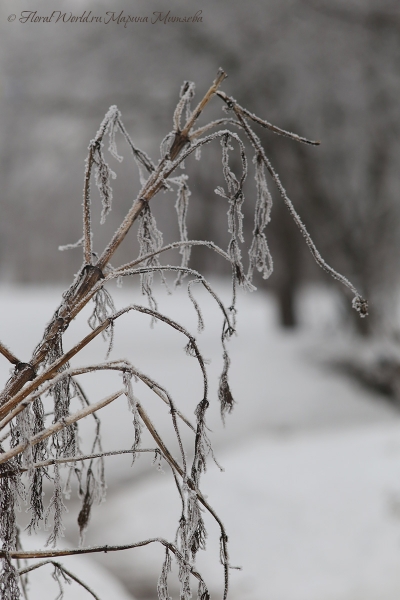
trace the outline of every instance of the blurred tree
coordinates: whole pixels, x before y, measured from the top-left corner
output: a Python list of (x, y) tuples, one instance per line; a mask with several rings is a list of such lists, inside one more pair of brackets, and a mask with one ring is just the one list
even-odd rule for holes
[[(88, 139), (98, 120), (110, 104), (117, 104), (132, 120), (126, 123), (139, 143), (156, 159), (158, 134), (171, 128), (161, 115), (171, 113), (180, 81), (194, 74), (199, 88), (206, 87), (210, 72), (222, 65), (240, 87), (240, 102), (272, 122), (323, 141), (320, 149), (276, 144), (270, 158), (279, 171), (286, 174), (284, 184), (327, 260), (357, 282), (371, 301), (370, 329), (392, 322), (393, 302), (398, 283), (399, 224), (398, 203), (400, 147), (398, 101), (400, 92), (398, 31), (400, 20), (398, 3), (387, 0), (355, 0), (350, 5), (342, 0), (248, 0), (247, 4), (234, 0), (228, 5), (202, 0), (203, 22), (195, 24), (131, 24), (126, 27), (115, 24), (24, 24), (6, 22), (12, 5), (8, 0), (1, 5), (0, 34), (4, 51), (0, 60), (1, 95), (0, 142), (0, 169), (2, 181), (2, 209), (9, 227), (1, 225), (0, 262), (3, 280), (35, 281), (41, 278), (64, 279), (79, 266), (73, 251), (56, 260), (52, 253), (59, 243), (78, 239), (80, 225), (71, 206), (82, 201), (81, 171)], [(275, 259), (281, 266), (267, 284), (281, 299), (282, 324), (296, 324), (296, 295), (300, 285), (326, 277), (314, 265), (300, 244), (299, 235), (278, 242), (292, 225), (277, 197), (270, 233)], [(188, 226), (192, 235), (199, 238), (218, 236), (226, 217), (219, 201), (215, 196), (214, 162), (221, 159), (218, 150), (204, 149), (207, 177), (197, 179), (193, 193), (202, 195), (202, 208), (194, 210)], [(136, 188), (126, 167), (116, 181), (114, 220), (119, 221)], [(175, 225), (169, 220), (168, 197), (154, 208), (166, 224), (166, 240), (172, 238)], [(175, 14), (187, 14), (188, 8), (184, 0), (171, 0), (168, 8)], [(104, 2), (86, 1), (85, 8), (99, 14), (109, 9)], [(132, 5), (125, 0), (116, 0), (113, 10), (132, 14)], [(51, 225), (37, 243), (44, 210)], [(23, 236), (26, 244), (22, 254), (13, 243), (16, 236)], [(135, 14), (151, 14), (153, 9), (146, 4), (135, 7)], [(48, 13), (48, 2), (38, 0), (37, 12)], [(59, 10), (72, 10), (65, 0), (60, 0)], [(261, 141), (270, 149), (270, 135), (267, 131)], [(136, 121), (132, 114), (147, 114), (146, 119)]]

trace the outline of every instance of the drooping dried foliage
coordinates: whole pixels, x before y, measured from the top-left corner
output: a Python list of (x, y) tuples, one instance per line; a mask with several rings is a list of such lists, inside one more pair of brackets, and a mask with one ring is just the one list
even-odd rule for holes
[[(267, 180), (268, 172), (318, 264), (346, 286), (354, 294), (353, 305), (364, 317), (368, 306), (349, 281), (326, 264), (313, 243), (271, 164), (252, 126), (257, 125), (301, 143), (316, 143), (279, 129), (249, 112), (218, 88), (226, 76), (222, 69), (198, 106), (191, 111), (195, 84), (185, 82), (173, 118), (173, 129), (161, 142), (161, 157), (156, 164), (133, 143), (123, 124), (116, 105), (110, 108), (90, 145), (86, 164), (83, 199), (83, 238), (65, 248), (83, 246), (83, 264), (70, 288), (65, 293), (30, 361), (24, 364), (0, 343), (0, 353), (16, 367), (0, 397), (0, 427), (3, 431), (0, 452), (0, 526), (2, 570), (0, 588), (0, 600), (16, 600), (25, 593), (24, 578), (29, 571), (51, 563), (60, 588), (59, 599), (63, 594), (63, 582), (73, 579), (96, 598), (96, 594), (82, 581), (54, 560), (45, 560), (21, 569), (19, 560), (54, 558), (59, 555), (55, 548), (24, 552), (18, 544), (16, 510), (20, 502), (26, 503), (30, 516), (29, 533), (34, 535), (41, 526), (50, 527), (47, 545), (55, 547), (63, 531), (64, 496), (69, 497), (71, 477), (76, 477), (82, 504), (77, 518), (82, 546), (68, 554), (98, 552), (101, 548), (83, 547), (84, 539), (93, 506), (105, 497), (104, 460), (114, 454), (153, 452), (156, 461), (162, 459), (171, 470), (182, 508), (175, 542), (159, 538), (133, 542), (128, 546), (103, 546), (109, 551), (138, 547), (157, 542), (165, 547), (165, 557), (157, 587), (159, 600), (169, 600), (168, 579), (172, 557), (177, 561), (181, 600), (192, 598), (192, 579), (198, 579), (198, 600), (210, 599), (205, 580), (195, 569), (197, 551), (205, 549), (207, 534), (203, 517), (204, 510), (211, 514), (220, 530), (220, 554), (224, 575), (223, 599), (227, 598), (230, 567), (226, 532), (221, 520), (201, 492), (201, 478), (212, 450), (207, 433), (206, 416), (210, 401), (206, 364), (194, 336), (180, 324), (159, 312), (152, 285), (157, 273), (165, 283), (170, 271), (179, 285), (188, 279), (188, 295), (198, 316), (199, 333), (204, 326), (200, 307), (193, 294), (193, 284), (201, 284), (215, 301), (222, 316), (221, 334), (223, 365), (218, 395), (223, 419), (233, 409), (234, 401), (229, 382), (228, 342), (235, 330), (236, 294), (238, 286), (251, 292), (253, 272), (258, 270), (265, 279), (271, 275), (273, 264), (267, 241), (266, 228), (271, 217), (272, 199)], [(186, 338), (186, 352), (196, 359), (203, 378), (203, 388), (193, 424), (180, 411), (167, 391), (153, 379), (126, 360), (110, 360), (115, 321), (133, 311), (163, 322)], [(176, 171), (192, 154), (199, 160), (202, 147), (213, 142), (221, 144), (223, 185), (214, 191), (226, 201), (230, 240), (225, 251), (209, 240), (190, 240), (186, 219), (191, 194), (187, 175)], [(114, 160), (123, 161), (117, 146), (116, 134), (124, 138), (138, 168), (141, 190), (120, 226), (101, 255), (94, 254), (91, 215), (91, 183), (93, 178), (101, 197), (103, 223), (112, 206), (111, 180), (116, 176), (106, 161), (105, 140), (108, 134), (108, 149)], [(133, 447), (103, 453), (98, 412), (124, 393), (133, 418)], [(231, 265), (233, 288), (232, 302), (227, 308), (202, 275), (189, 267), (190, 252), (194, 246), (202, 246), (220, 255)], [(178, 461), (160, 436), (135, 392), (136, 382), (142, 382), (167, 405), (180, 452)], [(149, 203), (158, 192), (175, 189), (179, 234), (179, 241), (165, 246)], [(122, 375), (123, 387), (103, 400), (90, 401), (75, 377), (101, 371), (117, 371)], [(111, 280), (137, 276), (149, 306), (131, 305), (117, 312), (106, 285)], [(249, 162), (254, 164), (255, 186), (254, 228), (246, 267), (242, 253), (244, 188), (248, 173)], [(91, 299), (95, 303), (89, 322), (90, 329), (86, 336), (67, 353), (63, 348), (63, 335), (71, 322)], [(106, 362), (73, 369), (68, 361), (100, 334), (109, 341)], [(109, 263), (112, 257), (136, 219), (138, 223), (139, 255), (135, 260), (116, 268)], [(227, 115), (195, 130), (196, 121), (212, 96), (220, 100)], [(89, 455), (79, 448), (78, 421), (90, 415), (95, 419), (95, 431)], [(191, 466), (180, 432), (180, 427), (189, 427), (194, 435)], [(161, 262), (162, 253), (173, 248), (180, 252), (180, 265), (166, 265)], [(43, 480), (51, 483), (53, 492), (47, 507), (43, 500)], [(141, 439), (144, 429), (153, 437), (154, 448), (142, 448)], [(71, 413), (72, 398), (79, 400), (82, 409)]]

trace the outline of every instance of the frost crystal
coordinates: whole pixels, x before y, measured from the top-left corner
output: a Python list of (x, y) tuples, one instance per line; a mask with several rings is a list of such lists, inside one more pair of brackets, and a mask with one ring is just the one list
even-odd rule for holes
[[(188, 242), (187, 222), (187, 215), (189, 202), (189, 198), (191, 194), (187, 184), (187, 177), (182, 175), (179, 180), (178, 197), (175, 206), (177, 212), (180, 237), (180, 242)], [(179, 252), (182, 256), (181, 267), (186, 268), (188, 267), (191, 251), (190, 244), (181, 246)], [(175, 282), (176, 285), (180, 285), (183, 279), (186, 275), (184, 272), (180, 271)]]
[(255, 175), (257, 191), (257, 197), (255, 210), (254, 223), (253, 238), (249, 253), (250, 260), (248, 276), (249, 280), (252, 281), (254, 267), (260, 272), (265, 280), (272, 274), (273, 268), (273, 261), (269, 250), (267, 241), (264, 230), (270, 219), (272, 204), (272, 198), (268, 188), (265, 173), (265, 166), (262, 160), (262, 156), (258, 154), (254, 157), (255, 169)]
[(225, 414), (232, 412), (234, 404), (234, 400), (231, 392), (228, 380), (228, 372), (230, 364), (230, 360), (228, 354), (225, 349), (223, 357), (224, 361), (224, 365), (220, 380), (218, 395), (219, 397), (221, 409), (221, 415), (223, 422), (225, 419)]
[[(125, 394), (128, 400), (129, 406), (131, 411), (133, 415), (134, 435), (134, 442), (132, 446), (133, 450), (139, 449), (141, 440), (141, 433), (142, 429), (139, 416), (137, 405), (137, 400), (133, 394), (132, 381), (132, 374), (127, 371), (123, 371), (123, 380), (125, 388)], [(136, 458), (136, 454), (137, 453), (133, 452), (132, 457), (132, 462), (134, 462)]]
[(95, 165), (95, 181), (99, 191), (102, 203), (101, 223), (104, 224), (107, 214), (111, 211), (112, 205), (112, 200), (113, 194), (110, 182), (111, 179), (115, 179), (116, 175), (110, 168), (105, 161), (102, 150), (103, 142), (95, 142), (91, 148), (93, 161)]
[[(162, 233), (158, 230), (155, 219), (150, 210), (150, 207), (146, 204), (140, 216), (138, 232), (138, 239), (140, 247), (140, 252), (139, 257), (156, 252), (161, 249), (163, 241)], [(154, 271), (150, 270), (141, 274), (141, 281), (142, 293), (148, 297), (150, 309), (157, 310), (157, 304), (152, 291), (153, 275)], [(157, 255), (144, 260), (146, 266), (153, 267), (161, 266)]]
[(159, 580), (157, 585), (158, 599), (161, 600), (173, 600), (169, 594), (168, 589), (168, 574), (171, 570), (171, 559), (168, 548), (166, 548), (165, 558)]
[(48, 507), (45, 514), (45, 523), (47, 526), (52, 511), (53, 513), (53, 526), (52, 531), (46, 543), (47, 546), (51, 545), (51, 546), (55, 547), (58, 539), (64, 536), (65, 527), (62, 522), (62, 516), (63, 512), (67, 512), (67, 509), (63, 501), (61, 483), (58, 464), (55, 462), (54, 469), (54, 490)]
[[(95, 295), (93, 299), (95, 304), (92, 315), (88, 318), (88, 323), (91, 328), (94, 329), (103, 322), (110, 316), (114, 314), (116, 310), (113, 300), (109, 292), (105, 288), (101, 288)], [(104, 340), (109, 340), (109, 345), (106, 357), (107, 359), (113, 347), (114, 333), (114, 323), (112, 320), (110, 324), (102, 333)]]

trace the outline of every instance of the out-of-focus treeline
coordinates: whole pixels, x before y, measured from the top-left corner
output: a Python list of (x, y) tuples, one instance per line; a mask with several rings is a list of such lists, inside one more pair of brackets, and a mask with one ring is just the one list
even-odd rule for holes
[[(170, 10), (172, 15), (191, 15), (201, 9), (202, 23), (131, 23), (126, 26), (115, 23), (20, 23), (17, 19), (28, 3), (5, 1), (0, 8), (0, 169), (1, 185), (0, 258), (0, 282), (69, 281), (82, 262), (79, 250), (58, 253), (57, 246), (77, 241), (81, 236), (81, 210), (84, 162), (88, 144), (110, 104), (118, 104), (126, 126), (136, 144), (157, 160), (160, 141), (171, 128), (173, 111), (183, 80), (195, 80), (198, 96), (207, 89), (220, 66), (230, 75), (222, 88), (253, 112), (279, 126), (322, 142), (319, 148), (305, 146), (263, 131), (259, 132), (271, 160), (326, 261), (354, 282), (371, 302), (371, 313), (367, 327), (389, 326), (393, 321), (399, 277), (400, 99), (400, 4), (393, 0), (231, 0), (225, 3), (205, 0), (189, 4), (182, 0), (126, 2), (58, 1), (56, 9), (79, 15), (85, 10), (99, 16), (111, 11), (140, 16)], [(313, 262), (307, 248), (271, 183), (274, 205), (268, 236), (276, 268), (269, 282), (259, 284), (273, 290), (280, 299), (282, 322), (294, 325), (296, 293), (305, 282), (329, 279)], [(212, 239), (225, 246), (227, 241), (225, 204), (213, 191), (221, 181), (219, 144), (203, 150), (202, 162), (185, 165), (193, 183), (188, 231), (191, 239)], [(131, 204), (138, 188), (137, 175), (131, 168), (128, 149), (124, 149), (125, 161), (120, 167), (111, 157), (109, 163), (117, 172), (113, 212), (97, 231), (94, 248), (100, 250)], [(173, 196), (161, 194), (154, 202), (154, 211), (166, 242), (177, 235)], [(194, 266), (210, 272), (220, 268), (211, 255), (193, 250)], [(128, 260), (137, 244), (132, 233), (120, 249), (119, 259)], [(36, 13), (48, 16), (55, 7), (53, 2), (36, 0)], [(220, 102), (215, 98), (209, 114), (220, 115)], [(95, 191), (92, 206), (97, 219), (100, 212)], [(247, 202), (254, 202), (254, 189), (248, 184)], [(6, 21), (10, 13), (18, 14), (14, 22)], [(247, 231), (253, 227), (248, 218)]]

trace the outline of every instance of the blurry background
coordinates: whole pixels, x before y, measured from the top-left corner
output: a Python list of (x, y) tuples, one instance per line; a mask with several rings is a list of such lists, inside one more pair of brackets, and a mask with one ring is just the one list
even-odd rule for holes
[[(220, 66), (230, 75), (221, 87), (249, 110), (277, 125), (321, 142), (321, 147), (307, 147), (264, 131), (260, 134), (270, 159), (324, 258), (353, 282), (370, 302), (370, 316), (362, 321), (351, 307), (350, 297), (315, 265), (308, 249), (271, 184), (274, 206), (268, 234), (276, 270), (268, 282), (258, 281), (258, 300), (246, 299), (244, 323), (250, 338), (239, 347), (247, 353), (257, 337), (256, 355), (281, 357), (281, 366), (271, 370), (271, 405), (262, 412), (266, 429), (302, 431), (317, 426), (382, 423), (398, 426), (396, 407), (399, 394), (398, 307), (400, 231), (399, 205), (400, 155), (400, 5), (394, 0), (257, 0), (220, 2), (201, 0), (197, 3), (113, 0), (112, 4), (98, 0), (38, 1), (4, 0), (0, 8), (0, 205), (0, 281), (3, 305), (9, 312), (29, 295), (30, 304), (22, 312), (45, 306), (50, 295), (20, 286), (67, 285), (81, 264), (80, 250), (58, 253), (58, 246), (77, 241), (81, 236), (81, 210), (84, 164), (88, 145), (110, 104), (117, 104), (134, 142), (157, 161), (160, 141), (172, 126), (171, 116), (184, 80), (194, 80), (198, 99), (209, 86)], [(212, 190), (220, 183), (219, 144), (205, 149), (201, 163), (187, 164), (192, 193), (189, 215), (189, 238), (210, 239), (226, 247), (226, 207)], [(359, 573), (360, 588), (354, 582), (335, 591), (323, 575), (313, 588), (286, 590), (284, 573), (269, 590), (271, 599), (358, 600), (372, 586), (372, 598), (394, 598), (400, 591), (398, 547), (386, 567), (371, 560), (376, 569), (376, 588)], [(47, 17), (55, 9), (80, 15), (85, 11), (104, 16), (107, 11), (139, 16), (170, 10), (172, 15), (191, 15), (202, 9), (202, 23), (131, 23), (126, 26), (115, 23), (18, 23), (21, 10), (32, 10)], [(95, 249), (100, 251), (130, 206), (138, 184), (126, 151), (123, 165), (110, 163), (118, 175), (114, 188), (114, 206), (106, 224), (95, 229)], [(327, 388), (321, 383), (312, 391), (289, 386), (285, 393), (272, 377), (285, 365), (299, 365), (306, 354), (313, 365), (304, 380), (316, 382), (325, 373)], [(167, 242), (177, 236), (172, 196), (155, 198), (153, 210)], [(193, 251), (193, 266), (211, 276), (227, 274), (210, 253)], [(152, 598), (146, 581), (131, 582), (129, 568), (117, 574), (137, 597)], [(125, 241), (117, 260), (129, 260), (136, 245), (133, 233)], [(255, 374), (250, 395), (258, 401), (267, 393)], [(252, 229), (253, 197), (249, 187), (246, 230), (248, 240)], [(255, 600), (267, 597), (256, 585), (252, 597), (246, 583), (239, 593)], [(242, 439), (246, 439), (261, 416), (258, 406)], [(324, 452), (312, 438), (309, 456)], [(333, 564), (342, 552), (342, 544), (334, 542)], [(238, 354), (235, 370), (240, 386), (242, 359)], [(207, 114), (221, 115), (217, 98)], [(253, 312), (266, 322), (264, 328), (249, 318)], [(384, 592), (383, 581), (389, 579), (393, 575), (393, 587)], [(93, 197), (95, 218), (99, 221), (100, 207)], [(362, 461), (364, 440), (354, 455)], [(400, 536), (397, 522), (389, 535)], [(325, 363), (338, 367), (333, 377)], [(392, 479), (400, 482), (399, 463)], [(18, 16), (14, 23), (6, 20), (12, 12)], [(10, 339), (3, 339), (13, 349), (11, 320)], [(360, 491), (351, 513), (365, 494)], [(352, 376), (368, 386), (358, 388)], [(324, 395), (333, 401), (317, 403)], [(391, 516), (399, 509), (396, 498)], [(14, 320), (21, 326), (21, 311)], [(354, 474), (360, 471), (355, 457)], [(293, 389), (300, 399), (294, 403)]]
[[(172, 0), (165, 7), (154, 2), (123, 2), (58, 1), (57, 9), (75, 14), (91, 10), (93, 15), (104, 15), (107, 10), (138, 16), (151, 15), (153, 10), (170, 10), (173, 15), (202, 10), (203, 23), (181, 24), (149, 24), (49, 23), (8, 23), (7, 15), (33, 9), (45, 16), (54, 5), (39, 0), (33, 7), (30, 2), (2, 3), (1, 16), (0, 111), (0, 160), (2, 209), (0, 258), (1, 280), (21, 283), (69, 281), (81, 261), (74, 252), (57, 255), (57, 246), (80, 239), (80, 210), (86, 149), (109, 105), (117, 104), (136, 143), (156, 159), (161, 138), (171, 129), (171, 114), (183, 80), (195, 80), (199, 96), (208, 87), (220, 65), (230, 75), (223, 88), (252, 111), (282, 127), (322, 142), (319, 148), (311, 148), (262, 132), (262, 139), (295, 204), (325, 258), (359, 286), (372, 305), (370, 319), (354, 322), (365, 329), (384, 324), (393, 329), (394, 296), (398, 286), (398, 254), (399, 114), (400, 10), (397, 1), (279, 0), (220, 3), (204, 0), (194, 5)], [(330, 282), (314, 263), (278, 197), (269, 234), (277, 268), (267, 285), (280, 299), (282, 319), (286, 324), (296, 323), (296, 298), (299, 288), (309, 281)], [(190, 227), (193, 238), (211, 237), (222, 244), (225, 233), (225, 210), (213, 193), (216, 177), (211, 166), (219, 156), (218, 145), (204, 152), (205, 170), (196, 170)], [(132, 174), (128, 169), (120, 173), (111, 223), (116, 226), (132, 200)], [(171, 217), (162, 217), (166, 239), (175, 234)], [(169, 215), (170, 202), (157, 199), (157, 210)], [(216, 114), (220, 114), (219, 102), (214, 102)], [(209, 271), (211, 263), (200, 265)]]

